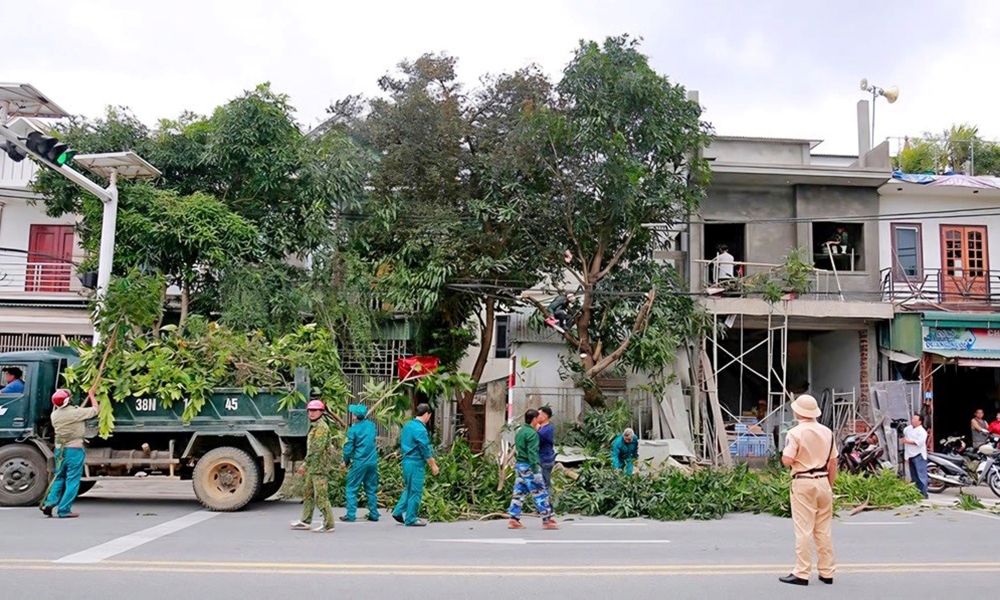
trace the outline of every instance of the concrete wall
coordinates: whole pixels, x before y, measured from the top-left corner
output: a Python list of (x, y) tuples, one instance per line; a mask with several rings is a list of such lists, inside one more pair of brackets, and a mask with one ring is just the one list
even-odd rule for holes
[(704, 154), (706, 158), (714, 158), (718, 163), (737, 164), (756, 164), (799, 165), (810, 164), (810, 142), (803, 140), (771, 140), (764, 142), (754, 139), (738, 139), (721, 137), (715, 139), (709, 147), (705, 149)]
[(860, 398), (861, 372), (861, 356), (858, 330), (839, 330), (823, 333), (817, 333), (810, 336), (810, 391), (819, 399), (825, 390), (849, 391), (853, 388)]
[[(717, 219), (729, 221), (746, 221), (773, 218), (787, 218), (795, 215), (795, 199), (792, 187), (768, 188), (755, 187), (735, 188), (711, 186), (699, 209), (700, 216), (705, 219)], [(746, 262), (777, 264), (796, 243), (796, 229), (793, 223), (747, 223), (745, 236), (746, 244), (745, 250)], [(693, 225), (690, 253), (693, 259), (712, 259), (703, 255), (703, 241), (704, 229), (702, 225)]]
[[(816, 250), (816, 246), (826, 240), (813, 239), (812, 221), (838, 221), (855, 216), (876, 215), (879, 209), (879, 197), (877, 189), (857, 187), (798, 185), (795, 190), (796, 216), (807, 221), (798, 224), (798, 246), (809, 249), (810, 257)], [(839, 272), (841, 290), (847, 292), (875, 292), (879, 290), (879, 229), (877, 223), (870, 220), (862, 223), (862, 233), (863, 259), (860, 272)], [(869, 300), (877, 300), (873, 295)]]

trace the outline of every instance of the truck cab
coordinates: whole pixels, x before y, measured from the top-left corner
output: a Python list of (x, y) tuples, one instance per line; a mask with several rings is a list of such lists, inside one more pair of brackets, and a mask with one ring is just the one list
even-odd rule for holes
[[(279, 489), (291, 462), (303, 459), (309, 423), (304, 409), (280, 410), (279, 403), (290, 389), (248, 395), (242, 390), (219, 389), (214, 391), (198, 415), (188, 422), (181, 418), (185, 401), (169, 403), (154, 397), (133, 398), (112, 402), (116, 428), (107, 440), (97, 437), (97, 418), (88, 423), (85, 469), (79, 493), (86, 493), (99, 479), (116, 478), (135, 481), (137, 475), (192, 480), (196, 496), (207, 508), (220, 511), (239, 510), (252, 501), (266, 499)], [(23, 373), (24, 390), (18, 393), (0, 393), (0, 506), (25, 506), (39, 504), (45, 494), (55, 465), (52, 427), (49, 419), (52, 409), (51, 396), (60, 385), (62, 371), (80, 360), (71, 348), (56, 348), (44, 351), (0, 353), (0, 369), (17, 368)], [(305, 372), (297, 373), (295, 388), (308, 396), (309, 384)]]

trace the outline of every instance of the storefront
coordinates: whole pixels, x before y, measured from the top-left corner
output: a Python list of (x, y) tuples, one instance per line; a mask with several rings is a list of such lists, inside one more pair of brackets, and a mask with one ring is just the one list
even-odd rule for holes
[(970, 422), (976, 409), (983, 409), (988, 420), (992, 420), (1000, 408), (1000, 314), (984, 313), (958, 313), (930, 311), (921, 313), (900, 313), (883, 332), (880, 342), (882, 361), (881, 378), (887, 380), (904, 379), (919, 380), (924, 404), (923, 411), (928, 415), (935, 443), (950, 435), (970, 436)]

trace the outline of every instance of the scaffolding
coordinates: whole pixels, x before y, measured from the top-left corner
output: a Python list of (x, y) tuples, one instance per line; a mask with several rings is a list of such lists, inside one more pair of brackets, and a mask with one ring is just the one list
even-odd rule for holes
[[(732, 420), (738, 420), (744, 412), (744, 378), (748, 376), (764, 381), (767, 391), (765, 416), (761, 423), (781, 422), (784, 408), (791, 399), (787, 385), (789, 325), (787, 314), (767, 314), (766, 337), (748, 348), (745, 337), (744, 314), (713, 315), (712, 326), (712, 353), (711, 360), (703, 351), (702, 360), (711, 364), (700, 366), (698, 375), (709, 404), (704, 413), (706, 419), (720, 420), (726, 413)], [(738, 407), (734, 414), (718, 398), (718, 386), (719, 376), (728, 369), (739, 369), (740, 394)], [(720, 454), (728, 451), (728, 446), (724, 444), (722, 423), (715, 422), (712, 427), (707, 425), (701, 431), (700, 443), (705, 457), (719, 463)], [(733, 330), (738, 320), (739, 350), (732, 352), (720, 343), (720, 330)], [(767, 349), (766, 367), (762, 372), (749, 363), (748, 356), (762, 347)]]

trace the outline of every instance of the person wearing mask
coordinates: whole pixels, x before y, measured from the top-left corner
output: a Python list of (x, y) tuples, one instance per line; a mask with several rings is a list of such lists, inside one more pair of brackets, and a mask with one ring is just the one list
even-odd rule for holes
[(988, 442), (988, 425), (984, 418), (984, 411), (981, 409), (977, 409), (971, 422), (971, 433), (972, 447), (977, 449), (982, 445)]
[(615, 438), (612, 444), (612, 462), (615, 469), (620, 470), (624, 470), (627, 475), (633, 474), (634, 463), (638, 460), (638, 441), (632, 428), (626, 428), (623, 433)]
[(413, 527), (424, 527), (427, 523), (418, 518), (426, 477), (425, 464), (430, 466), (432, 475), (437, 477), (439, 468), (433, 456), (427, 425), (431, 418), (433, 412), (428, 404), (421, 403), (417, 405), (414, 418), (402, 428), (400, 440), (404, 486), (403, 492), (392, 513), (393, 519), (399, 523)]
[(538, 512), (542, 519), (543, 530), (559, 529), (554, 520), (546, 486), (541, 471), (539, 460), (539, 435), (535, 428), (539, 412), (534, 409), (527, 409), (524, 416), (524, 423), (515, 435), (515, 477), (512, 501), (508, 511), (510, 517), (508, 529), (524, 529), (524, 525), (519, 521), (525, 498), (530, 492)]
[(84, 442), (86, 430), (86, 421), (96, 417), (98, 413), (98, 401), (92, 393), (89, 397), (89, 407), (72, 406), (70, 390), (58, 389), (51, 398), (53, 408), (50, 419), (54, 431), (55, 453), (55, 476), (45, 500), (40, 509), (46, 517), (51, 517), (55, 510), (57, 518), (75, 518), (80, 515), (71, 511), (79, 490), (80, 482), (84, 471), (85, 457)]
[(376, 444), (377, 432), (376, 426), (368, 417), (368, 408), (358, 403), (348, 407), (354, 422), (348, 430), (346, 442), (343, 451), (343, 460), (348, 469), (346, 488), (346, 514), (340, 520), (352, 523), (356, 518), (359, 490), (364, 487), (368, 508), (367, 521), (377, 522), (379, 518), (377, 493), (378, 485), (378, 457)]
[(329, 497), (328, 478), (334, 459), (330, 428), (325, 418), (326, 406), (322, 400), (317, 399), (307, 402), (307, 413), (311, 424), (307, 437), (307, 448), (304, 463), (298, 470), (298, 475), (304, 475), (303, 499), (304, 503), (302, 518), (291, 524), (293, 530), (309, 530), (315, 509), (319, 509), (323, 517), (323, 525), (312, 530), (317, 533), (333, 533), (335, 525)]
[(996, 415), (995, 420), (989, 424), (988, 431), (990, 434), (1000, 435), (1000, 411)]
[(911, 418), (911, 424), (904, 429), (902, 441), (904, 445), (904, 458), (909, 466), (911, 480), (917, 487), (924, 499), (928, 498), (928, 487), (927, 450), (927, 433), (923, 426), (923, 420), (921, 414), (914, 414)]
[(9, 367), (4, 370), (5, 386), (0, 390), (0, 394), (19, 394), (24, 392), (24, 388), (23, 373), (21, 369), (16, 367)]
[(553, 426), (550, 421), (553, 413), (551, 407), (543, 406), (539, 410), (536, 422), (538, 426), (539, 446), (539, 457), (542, 475), (546, 488), (551, 496), (552, 491), (551, 478), (552, 471), (554, 467), (556, 454), (554, 446), (555, 438), (555, 431)]
[(819, 580), (826, 584), (832, 584), (836, 567), (832, 543), (831, 528), (833, 512), (833, 486), (836, 478), (837, 454), (832, 431), (817, 421), (821, 414), (816, 398), (809, 395), (802, 395), (790, 404), (798, 424), (786, 433), (786, 445), (782, 453), (782, 464), (791, 469), (792, 479), (790, 494), (790, 504), (795, 533), (796, 565), (792, 573), (778, 579), (783, 583), (804, 586), (808, 585), (812, 564), (812, 543), (816, 545)]

